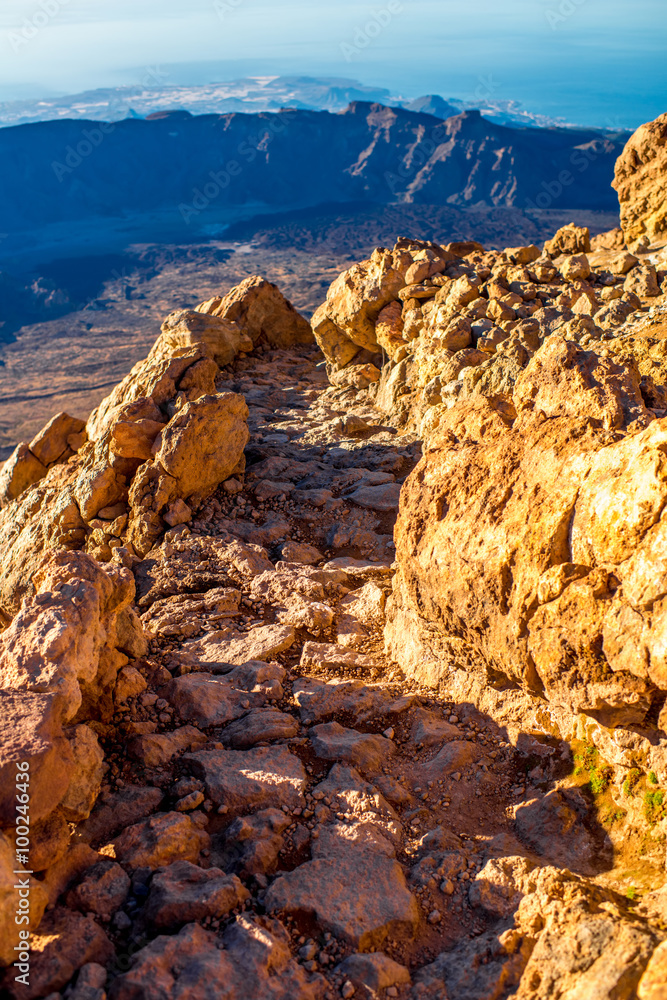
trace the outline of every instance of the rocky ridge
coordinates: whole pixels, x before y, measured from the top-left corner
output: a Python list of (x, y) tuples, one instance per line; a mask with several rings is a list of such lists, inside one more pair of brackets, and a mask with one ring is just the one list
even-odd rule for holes
[[(665, 393), (665, 250), (654, 245), (630, 253), (613, 233), (593, 249), (587, 231), (568, 226), (545, 245), (487, 253), (478, 243), (440, 245), (405, 239), (340, 275), (310, 329), (272, 284), (255, 277), (224, 297), (169, 315), (152, 351), (80, 426), (61, 414), (2, 468), (0, 690), (4, 723), (0, 737), (0, 953), (7, 996), (77, 1000), (389, 997), (405, 1000), (547, 1000), (558, 997), (660, 1000), (667, 975), (665, 682), (662, 648)], [(14, 981), (16, 762), (30, 764), (31, 986)]]

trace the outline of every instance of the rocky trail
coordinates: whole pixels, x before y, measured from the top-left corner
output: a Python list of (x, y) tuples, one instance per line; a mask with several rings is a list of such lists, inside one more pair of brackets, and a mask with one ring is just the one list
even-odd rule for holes
[[(273, 284), (253, 277), (219, 299), (169, 315), (152, 350), (83, 423), (60, 413), (0, 470), (0, 789), (0, 956), (3, 994), (14, 1000), (350, 1000), (664, 1000), (667, 979), (665, 594), (667, 370), (665, 245), (652, 236), (629, 251), (617, 231), (591, 246), (588, 231), (566, 226), (547, 245), (487, 253), (481, 246), (404, 240), (339, 276), (310, 328)], [(30, 887), (30, 950), (15, 923), (17, 869)]]

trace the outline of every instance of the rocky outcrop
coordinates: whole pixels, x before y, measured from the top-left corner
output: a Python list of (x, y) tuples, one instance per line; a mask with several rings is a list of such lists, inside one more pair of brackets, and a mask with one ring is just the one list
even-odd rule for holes
[(650, 711), (664, 700), (667, 678), (662, 656), (663, 591), (667, 590), (667, 566), (661, 556), (662, 513), (667, 499), (661, 462), (666, 425), (644, 406), (637, 371), (551, 336), (518, 378), (513, 393), (513, 419), (486, 400), (453, 406), (441, 420), (422, 461), (404, 487), (396, 535), (399, 570), (386, 635), (395, 658), (431, 684), (460, 670), (481, 674), (493, 686), (516, 684), (546, 701), (561, 719), (584, 713), (607, 727), (645, 725)]
[(643, 242), (649, 244), (667, 239), (667, 208), (665, 204), (665, 185), (667, 181), (667, 114), (663, 114), (652, 122), (642, 125), (631, 137), (617, 161), (613, 186), (618, 194), (621, 212), (621, 224), (626, 243), (631, 246)]
[[(0, 548), (4, 569), (0, 583), (0, 606), (7, 616), (15, 613), (24, 595), (31, 593), (31, 580), (45, 552), (61, 548), (87, 551), (107, 563), (117, 549), (120, 563), (146, 554), (166, 528), (190, 521), (193, 509), (221, 482), (244, 471), (248, 407), (240, 395), (215, 390), (219, 367), (253, 346), (251, 338), (237, 322), (202, 312), (180, 311), (169, 316), (149, 357), (137, 365), (90, 416), (86, 427), (63, 414), (51, 421), (29, 446), (20, 446), (3, 468), (2, 479), (6, 508), (0, 515)], [(281, 338), (305, 339), (304, 321), (269, 283), (250, 281), (242, 291), (230, 293), (243, 319), (246, 306), (256, 333), (263, 320)]]
[(50, 468), (67, 462), (82, 446), (86, 439), (84, 421), (72, 417), (62, 412), (50, 420), (29, 445), (24, 443), (19, 445), (5, 463), (0, 474), (0, 508), (6, 506), (32, 485), (44, 478)]
[(215, 298), (199, 307), (197, 311), (227, 320), (238, 325), (250, 339), (253, 346), (264, 344), (280, 348), (288, 348), (296, 345), (313, 343), (313, 335), (308, 323), (284, 297), (276, 285), (258, 275), (246, 279), (224, 297)]
[(378, 249), (369, 260), (346, 270), (330, 287), (326, 301), (313, 316), (313, 328), (318, 344), (328, 360), (332, 384), (369, 388), (369, 400), (397, 426), (413, 429), (428, 438), (444, 412), (457, 401), (488, 396), (512, 415), (512, 394), (517, 377), (546, 338), (555, 332), (584, 346), (615, 339), (616, 333), (644, 302), (660, 295), (665, 276), (662, 258), (640, 259), (626, 251), (602, 248), (592, 253), (589, 230), (571, 224), (558, 231), (541, 252), (536, 246), (510, 248), (501, 252), (485, 252), (479, 244), (451, 244), (445, 248), (419, 241), (399, 240), (392, 251)]

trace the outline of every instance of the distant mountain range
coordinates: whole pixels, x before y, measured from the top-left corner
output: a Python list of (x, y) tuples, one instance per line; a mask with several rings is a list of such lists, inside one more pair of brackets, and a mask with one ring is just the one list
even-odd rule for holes
[(307, 110), (343, 111), (351, 102), (366, 101), (423, 112), (444, 119), (468, 109), (479, 109), (488, 120), (501, 124), (535, 127), (565, 124), (549, 117), (524, 110), (517, 102), (494, 100), (486, 93), (494, 87), (482, 83), (471, 101), (446, 100), (435, 94), (410, 100), (394, 94), (386, 88), (370, 87), (354, 80), (339, 78), (281, 77), (250, 77), (227, 82), (193, 86), (166, 86), (167, 74), (156, 67), (147, 72), (139, 85), (96, 90), (65, 97), (15, 101), (0, 103), (0, 127), (50, 120), (69, 119), (104, 121), (117, 121), (129, 117), (143, 118), (160, 111), (184, 110), (194, 114), (213, 114), (277, 111), (286, 107)]
[(413, 203), (438, 205), (606, 210), (617, 208), (616, 196), (610, 186), (615, 162), (628, 135), (561, 128), (511, 128), (491, 123), (474, 110), (444, 119), (419, 111), (355, 101), (342, 113), (302, 110), (254, 114), (240, 113), (194, 116), (185, 111), (158, 113), (145, 120), (127, 119), (112, 125), (91, 121), (51, 121), (0, 129), (0, 229), (6, 233), (42, 227), (46, 224), (158, 211), (171, 213), (188, 226), (200, 226), (210, 210), (250, 208), (254, 214), (333, 202)]

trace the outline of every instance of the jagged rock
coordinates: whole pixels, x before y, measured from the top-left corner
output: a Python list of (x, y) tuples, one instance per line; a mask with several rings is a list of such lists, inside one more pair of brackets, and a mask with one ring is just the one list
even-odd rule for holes
[(131, 881), (120, 865), (109, 859), (104, 859), (86, 870), (84, 877), (67, 894), (67, 907), (86, 913), (93, 913), (107, 921), (124, 904), (130, 891)]
[(550, 257), (555, 258), (562, 254), (587, 254), (591, 249), (589, 229), (583, 227), (579, 227), (572, 223), (560, 228), (552, 239), (544, 244), (544, 252)]
[(315, 546), (292, 541), (290, 540), (283, 545), (281, 552), (283, 560), (293, 563), (299, 563), (305, 565), (314, 565), (324, 561), (324, 555)]
[(176, 480), (177, 495), (186, 498), (194, 494), (206, 495), (209, 491), (229, 477), (238, 465), (249, 437), (247, 426), (248, 409), (243, 397), (235, 393), (222, 393), (215, 395), (205, 395), (195, 401), (186, 403), (160, 434), (155, 460), (167, 474)]
[(296, 634), (292, 625), (277, 625), (257, 626), (246, 633), (233, 633), (220, 631), (209, 633), (205, 639), (192, 641), (183, 645), (181, 655), (182, 661), (212, 668), (233, 665), (241, 666), (249, 662), (263, 662), (269, 660), (292, 646), (296, 640)]
[(395, 750), (395, 744), (385, 737), (373, 734), (364, 734), (345, 728), (336, 722), (314, 726), (310, 732), (311, 743), (317, 756), (329, 760), (341, 760), (358, 768), (362, 771), (376, 772), (380, 770), (388, 758)]
[(198, 860), (201, 850), (208, 847), (211, 838), (190, 817), (176, 812), (157, 815), (126, 829), (114, 842), (116, 856), (120, 862), (133, 868), (146, 867), (156, 869), (177, 860), (191, 861), (194, 865)]
[(195, 776), (205, 781), (207, 795), (217, 806), (225, 805), (230, 816), (243, 815), (250, 812), (268, 808), (285, 809), (290, 812), (303, 806), (306, 775), (300, 760), (285, 747), (276, 746), (242, 751), (204, 751), (184, 757), (184, 762)]
[(204, 673), (191, 674), (175, 679), (170, 685), (169, 698), (183, 720), (205, 727), (224, 724), (240, 717), (250, 708), (261, 708), (268, 701), (280, 700), (283, 693), (282, 684), (286, 671), (277, 664), (271, 664), (259, 661), (252, 661), (232, 669), (223, 678)]
[(394, 961), (380, 951), (372, 954), (362, 954), (356, 953), (349, 956), (334, 970), (353, 983), (377, 992), (392, 986), (410, 984), (411, 979), (409, 970), (404, 966)]
[(34, 437), (29, 446), (31, 452), (46, 468), (77, 451), (85, 439), (85, 422), (66, 413), (62, 412), (53, 417), (38, 434)]
[(78, 969), (90, 962), (105, 966), (114, 957), (114, 948), (102, 928), (91, 918), (62, 907), (57, 907), (45, 915), (37, 932), (30, 935), (29, 986), (14, 981), (16, 970), (12, 969), (6, 973), (3, 983), (8, 995), (16, 1000), (34, 1000), (61, 989), (69, 982)]
[[(27, 875), (17, 874), (24, 867), (17, 865), (15, 849), (4, 834), (0, 832), (0, 966), (8, 965), (17, 960), (16, 946), (21, 943), (20, 932), (22, 928), (34, 931), (38, 927), (49, 902), (47, 893), (39, 881)], [(17, 912), (29, 913), (30, 922), (27, 926), (17, 921)], [(26, 898), (29, 909), (21, 900), (16, 887), (20, 879), (23, 886), (22, 896)]]
[(153, 635), (190, 637), (197, 634), (205, 622), (211, 625), (225, 621), (239, 614), (239, 604), (242, 596), (240, 591), (230, 588), (214, 588), (204, 594), (191, 596), (180, 594), (154, 602), (148, 611), (142, 615), (141, 620), (147, 633)]
[(289, 937), (279, 921), (260, 918), (253, 920), (242, 916), (224, 932), (222, 949), (216, 937), (195, 924), (186, 925), (177, 936), (160, 936), (135, 955), (133, 968), (114, 982), (109, 994), (109, 1000), (174, 1000), (187, 994), (189, 1000), (218, 1000), (222, 983), (226, 992), (225, 1000), (318, 1000), (320, 989), (309, 982), (304, 971), (292, 960), (289, 947)]
[(640, 981), (637, 990), (638, 1000), (663, 1000), (666, 991), (665, 986), (667, 982), (667, 942), (663, 942), (656, 948)]
[(441, 749), (435, 757), (420, 766), (418, 774), (419, 780), (423, 782), (438, 780), (443, 777), (451, 775), (465, 768), (477, 759), (480, 755), (480, 751), (474, 744), (459, 740), (454, 740)]
[(78, 553), (54, 553), (45, 559), (32, 581), (36, 592), (32, 601), (26, 602), (9, 627), (0, 637), (0, 685), (18, 690), (49, 692), (55, 696), (57, 708), (63, 719), (108, 717), (112, 710), (112, 693), (118, 669), (128, 661), (115, 647), (115, 627), (118, 614), (130, 603), (134, 595), (134, 583), (130, 572), (114, 566), (105, 571), (91, 557)]
[(196, 749), (206, 742), (206, 738), (195, 726), (185, 726), (168, 733), (141, 735), (131, 741), (128, 747), (130, 755), (148, 767), (156, 768), (165, 765), (178, 754), (186, 750)]
[(235, 750), (247, 750), (262, 742), (290, 738), (296, 736), (298, 732), (298, 723), (292, 716), (271, 707), (254, 711), (225, 727), (220, 736), (221, 741), (227, 746)]
[(84, 840), (93, 843), (105, 843), (123, 829), (136, 823), (158, 809), (164, 796), (160, 788), (138, 785), (130, 785), (100, 799), (89, 817), (78, 829), (79, 836)]
[(423, 744), (425, 746), (432, 746), (444, 740), (456, 740), (461, 738), (462, 734), (461, 730), (433, 713), (423, 709), (418, 709), (415, 711), (411, 733), (412, 742)]
[(488, 861), (477, 875), (471, 884), (468, 895), (471, 904), (484, 910), (495, 918), (506, 919), (515, 912), (526, 893), (535, 889), (529, 877), (534, 866), (524, 857), (507, 857)]
[(86, 844), (81, 842), (71, 842), (64, 856), (60, 859), (45, 872), (40, 883), (48, 895), (49, 903), (53, 905), (57, 902), (61, 895), (100, 860), (100, 855)]
[(244, 582), (274, 568), (264, 547), (229, 538), (225, 539), (194, 536), (180, 539), (176, 542), (165, 541), (140, 563), (136, 571), (138, 602), (141, 607), (148, 607), (158, 600), (174, 595), (187, 595), (188, 600), (194, 595), (220, 588), (225, 583), (239, 583)]
[(633, 134), (616, 163), (613, 186), (618, 193), (621, 212), (621, 225), (626, 242), (631, 246), (645, 238), (650, 243), (664, 238), (667, 230), (667, 218), (664, 199), (665, 179), (667, 175), (667, 114), (663, 114), (653, 121), (643, 125)]
[(88, 818), (98, 797), (105, 771), (104, 756), (96, 735), (88, 726), (80, 725), (67, 734), (72, 750), (74, 761), (74, 770), (65, 796), (60, 805), (61, 810), (68, 821), (78, 823)]
[(47, 469), (43, 463), (31, 452), (27, 444), (20, 444), (5, 462), (0, 473), (0, 507), (5, 507), (27, 490), (32, 485), (38, 482), (46, 475)]
[(340, 602), (337, 635), (337, 642), (348, 647), (356, 647), (368, 636), (367, 625), (378, 625), (384, 621), (384, 611), (386, 600), (385, 592), (374, 581), (368, 581), (362, 588), (349, 594)]
[(586, 813), (586, 802), (577, 790), (559, 790), (553, 789), (543, 797), (530, 799), (520, 804), (515, 810), (515, 828), (518, 836), (532, 851), (546, 858), (550, 864), (591, 875), (595, 873), (603, 863), (611, 857), (611, 844), (601, 845), (599, 837), (594, 837), (584, 824)]
[[(542, 689), (548, 699), (569, 712), (589, 712), (606, 725), (643, 720), (654, 691), (667, 688), (658, 647), (664, 568), (657, 549), (664, 492), (660, 458), (665, 425), (645, 409), (636, 371), (553, 338), (545, 343), (518, 380), (514, 396), (518, 417), (510, 427), (489, 404), (451, 408), (428, 452), (405, 485), (396, 536), (399, 572), (388, 616), (387, 638), (397, 660), (430, 681), (447, 671), (454, 650), (492, 674), (511, 676), (533, 692)], [(440, 664), (421, 647), (419, 618), (440, 650)], [(539, 605), (538, 591), (560, 568), (567, 571)], [(465, 481), (451, 474), (452, 468), (467, 468)], [(608, 588), (612, 570), (624, 587)]]
[(411, 699), (395, 699), (380, 685), (367, 685), (358, 680), (345, 680), (334, 678), (330, 681), (323, 681), (317, 678), (304, 677), (296, 681), (293, 687), (293, 693), (303, 723), (310, 724), (319, 722), (338, 713), (348, 713), (354, 717), (356, 721), (362, 722), (374, 716), (403, 711), (409, 706)]
[[(312, 326), (318, 344), (329, 361), (341, 367), (346, 366), (362, 348), (376, 353), (380, 347), (376, 332), (376, 324), (383, 309), (399, 297), (399, 292), (409, 283), (406, 276), (414, 264), (424, 265), (422, 272), (432, 276), (443, 271), (448, 261), (455, 260), (455, 255), (434, 244), (415, 241), (399, 240), (392, 251), (380, 249), (374, 251), (369, 260), (355, 265), (338, 277), (329, 288), (326, 301), (313, 315)], [(387, 340), (385, 327), (387, 318), (385, 313), (379, 335)], [(414, 277), (417, 272), (412, 270), (409, 276)]]
[(402, 841), (402, 830), (396, 813), (390, 804), (378, 791), (381, 779), (374, 777), (374, 784), (365, 781), (355, 769), (336, 763), (331, 769), (327, 777), (314, 788), (313, 792), (320, 802), (330, 800), (330, 815), (320, 813), (320, 822), (324, 822), (341, 813), (359, 829), (361, 825), (368, 825), (377, 833), (398, 848)]
[(290, 824), (291, 820), (281, 809), (266, 809), (249, 816), (239, 817), (233, 821), (226, 832), (225, 868), (234, 870), (244, 877), (260, 874), (266, 874), (274, 869), (279, 855), (284, 846), (283, 834)]
[(116, 706), (126, 706), (129, 700), (136, 697), (147, 689), (147, 682), (143, 676), (136, 668), (127, 666), (123, 668), (118, 675), (114, 692), (114, 702)]
[(61, 859), (66, 853), (70, 840), (70, 829), (60, 809), (58, 809), (37, 823), (31, 824), (30, 833), (30, 864), (33, 871), (42, 872)]
[[(216, 298), (198, 307), (198, 311), (237, 324), (251, 340), (253, 347), (263, 342), (279, 349), (313, 342), (313, 335), (308, 323), (282, 294), (277, 286), (260, 276), (253, 276), (247, 278), (222, 298)], [(223, 366), (227, 361), (217, 362)]]
[(313, 634), (318, 635), (329, 630), (335, 621), (335, 614), (332, 608), (322, 602), (307, 600), (297, 593), (290, 595), (284, 603), (284, 609), (279, 612), (278, 617), (279, 622), (290, 624), (296, 628), (304, 629)]
[(208, 917), (225, 917), (230, 911), (250, 898), (250, 894), (236, 876), (225, 874), (217, 868), (202, 869), (187, 861), (181, 860), (173, 863), (167, 867), (158, 869), (153, 876), (145, 909), (145, 918), (155, 927), (161, 929), (173, 929), (183, 924), (202, 920)]
[(60, 714), (55, 695), (12, 690), (0, 690), (0, 714), (3, 722), (0, 728), (0, 827), (14, 827), (16, 818), (16, 763), (29, 764), (30, 782), (30, 815), (33, 823), (47, 817), (65, 797), (74, 772), (72, 749), (62, 730)]
[(221, 367), (230, 363), (238, 354), (251, 351), (253, 346), (247, 331), (227, 317), (200, 306), (197, 310), (182, 310), (171, 313), (164, 322), (161, 328), (161, 334), (149, 357), (158, 358), (174, 356), (180, 351), (193, 348), (200, 348)]
[(369, 835), (357, 840), (349, 838), (347, 828), (324, 828), (331, 833), (324, 837), (324, 830), (312, 845), (313, 860), (274, 881), (267, 892), (265, 903), (267, 911), (313, 916), (320, 927), (331, 932), (354, 947), (365, 951), (381, 947), (388, 936), (395, 938), (414, 936), (419, 919), (417, 902), (407, 888), (402, 870), (392, 856), (393, 850), (390, 843), (364, 825), (364, 829)]
[(377, 665), (377, 661), (373, 656), (359, 653), (349, 650), (338, 644), (331, 644), (308, 642), (303, 645), (300, 666), (305, 670), (313, 669), (322, 670), (341, 670), (358, 667), (363, 670), (371, 670)]

